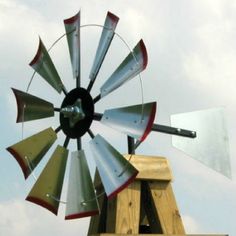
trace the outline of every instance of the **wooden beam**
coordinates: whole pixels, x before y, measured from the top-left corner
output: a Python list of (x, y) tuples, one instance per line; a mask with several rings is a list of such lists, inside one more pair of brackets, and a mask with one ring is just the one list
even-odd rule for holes
[(117, 195), (117, 204), (115, 233), (120, 234), (138, 234), (139, 230), (140, 214), (140, 199), (141, 195), (140, 191), (141, 185), (140, 181), (136, 180), (132, 183), (125, 189)]
[(173, 179), (172, 174), (168, 160), (166, 158), (162, 157), (145, 156), (141, 155), (127, 154), (129, 155), (124, 155), (126, 159), (130, 161), (133, 166), (139, 171), (139, 173), (136, 178), (136, 179), (143, 180), (157, 180), (170, 181)]
[(106, 232), (106, 223), (107, 205), (107, 198), (102, 183), (101, 185), (101, 180), (97, 170), (96, 169), (94, 180), (94, 184), (96, 191), (97, 196), (99, 196), (98, 201), (99, 206), (100, 210), (100, 215), (96, 215), (91, 217), (90, 223), (88, 231), (88, 235), (90, 235), (98, 233)]
[(109, 233), (115, 233), (116, 223), (116, 217), (117, 213), (116, 215), (117, 205), (117, 197), (118, 196), (114, 197), (113, 198), (108, 200), (107, 203), (107, 212), (106, 227), (106, 231), (104, 232)]
[[(121, 192), (113, 199), (108, 201), (105, 195), (99, 198), (99, 204), (101, 208), (101, 216), (92, 217), (88, 234), (90, 236), (174, 236), (229, 236), (226, 234), (185, 234), (184, 228), (171, 185), (172, 175), (168, 161), (162, 157), (153, 157), (137, 155), (124, 155), (139, 171), (139, 174), (134, 182)], [(95, 180), (95, 187), (99, 196), (104, 190), (100, 179), (97, 173)], [(147, 230), (139, 231), (139, 227), (141, 223), (145, 224), (149, 224), (152, 233), (150, 235)], [(140, 210), (141, 202), (144, 212)]]
[(155, 208), (157, 211), (158, 219), (159, 219), (162, 231), (161, 233), (166, 234), (181, 234), (185, 234), (185, 232), (181, 217), (178, 209), (172, 188), (170, 182), (158, 181), (151, 181), (147, 183), (149, 187), (149, 191), (152, 196), (154, 206), (155, 204)]

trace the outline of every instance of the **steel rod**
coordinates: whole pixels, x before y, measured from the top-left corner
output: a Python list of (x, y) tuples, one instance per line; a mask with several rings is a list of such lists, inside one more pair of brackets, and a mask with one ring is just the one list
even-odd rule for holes
[(100, 100), (101, 98), (101, 94), (100, 94), (93, 99), (94, 104)]
[(197, 135), (195, 131), (186, 130), (181, 128), (178, 128), (167, 126), (157, 124), (153, 124), (152, 129), (152, 131), (160, 132), (174, 135), (186, 137), (191, 138), (196, 138)]
[(67, 92), (65, 87), (63, 86), (62, 90), (65, 96), (67, 95)]
[(103, 114), (99, 113), (94, 113), (94, 118), (93, 119), (97, 121), (100, 121), (102, 118)]
[(67, 148), (70, 140), (70, 137), (68, 136), (67, 135), (64, 143), (63, 145), (66, 149)]
[(89, 84), (87, 88), (87, 91), (90, 92), (92, 88), (95, 81), (96, 80), (90, 80)]
[(60, 126), (56, 128), (55, 131), (57, 134), (60, 130), (61, 132), (62, 127), (61, 129), (61, 126)]
[[(181, 136), (189, 138), (196, 138), (197, 134), (196, 131), (193, 131), (180, 128), (176, 128), (174, 127), (168, 126), (157, 124), (153, 124), (152, 129), (152, 131), (164, 133), (174, 135)], [(101, 113), (94, 113), (94, 120), (99, 121), (102, 119), (103, 114)]]
[(88, 133), (92, 139), (95, 137), (92, 131), (91, 130), (90, 128), (88, 131)]
[(82, 149), (82, 143), (81, 138), (78, 138), (77, 141), (77, 149), (80, 150)]
[(54, 111), (59, 112), (61, 111), (61, 108), (54, 108)]
[(135, 154), (135, 142), (134, 138), (133, 138), (129, 136), (127, 136), (128, 146), (128, 154)]
[(80, 76), (79, 74), (76, 78), (76, 87), (79, 88), (80, 86)]

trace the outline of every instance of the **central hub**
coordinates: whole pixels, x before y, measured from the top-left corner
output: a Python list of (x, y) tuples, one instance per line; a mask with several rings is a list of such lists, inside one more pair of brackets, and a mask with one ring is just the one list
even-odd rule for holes
[(65, 115), (63, 116), (69, 118), (70, 126), (72, 129), (77, 123), (77, 122), (85, 118), (85, 115), (83, 111), (81, 100), (82, 99), (78, 98), (73, 106), (68, 106), (61, 109), (60, 112)]
[(60, 124), (63, 131), (67, 136), (73, 139), (82, 137), (89, 129), (94, 117), (94, 105), (93, 100), (91, 96), (88, 92), (88, 91), (83, 88), (75, 88), (68, 93), (63, 101), (61, 106), (60, 117)]

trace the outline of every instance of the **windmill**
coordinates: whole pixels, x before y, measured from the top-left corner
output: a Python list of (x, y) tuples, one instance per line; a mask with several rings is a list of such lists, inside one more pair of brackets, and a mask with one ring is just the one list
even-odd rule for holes
[[(13, 88), (17, 103), (17, 122), (24, 122), (51, 117), (58, 113), (59, 117), (59, 126), (55, 129), (50, 127), (11, 146), (6, 149), (16, 158), (26, 179), (32, 172), (57, 139), (57, 133), (62, 131), (65, 135), (65, 141), (63, 145), (58, 145), (47, 164), (28, 195), (26, 199), (47, 209), (57, 215), (59, 205), (67, 160), (69, 152), (67, 148), (70, 140), (75, 140), (77, 144), (77, 151), (72, 152), (69, 179), (65, 219), (72, 219), (99, 214), (100, 209), (87, 162), (85, 152), (82, 148), (81, 139), (86, 132), (91, 136), (90, 145), (106, 195), (110, 199), (115, 196), (133, 182), (138, 174), (138, 170), (106, 140), (100, 134), (94, 135), (91, 129), (92, 122), (98, 121), (123, 133), (128, 136), (128, 151), (131, 155), (135, 150), (145, 139), (151, 131), (164, 132), (185, 138), (180, 140), (195, 140), (199, 130), (190, 131), (195, 127), (191, 125), (185, 129), (154, 124), (156, 109), (156, 102), (151, 102), (105, 110), (103, 114), (96, 112), (96, 103), (130, 80), (134, 78), (146, 68), (148, 59), (145, 43), (141, 39), (116, 69), (100, 88), (100, 92), (96, 97), (92, 97), (90, 93), (92, 89), (107, 52), (111, 44), (114, 35), (118, 35), (115, 31), (119, 18), (108, 11), (103, 27), (102, 32), (89, 78), (88, 88), (82, 88), (80, 74), (81, 70), (80, 63), (80, 28), (85, 27), (80, 24), (80, 13), (64, 21), (66, 33), (60, 39), (65, 36), (67, 39), (73, 75), (76, 87), (68, 92), (62, 81), (45, 46), (40, 38), (38, 50), (30, 65), (57, 93), (64, 93), (65, 97), (59, 107), (34, 95)], [(219, 161), (209, 162), (209, 166), (230, 177), (230, 172), (227, 155), (223, 163)], [(173, 140), (178, 148), (185, 149), (181, 143)], [(173, 123), (178, 125), (178, 120), (173, 115)], [(226, 142), (221, 142), (221, 148), (226, 146)], [(200, 160), (204, 163), (204, 157)], [(229, 167), (225, 172), (225, 166)], [(184, 124), (179, 126), (184, 127)]]

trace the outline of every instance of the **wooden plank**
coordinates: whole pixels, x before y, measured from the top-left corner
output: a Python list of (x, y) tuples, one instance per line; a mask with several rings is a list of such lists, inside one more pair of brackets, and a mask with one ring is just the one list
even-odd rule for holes
[(116, 218), (116, 222), (115, 233), (126, 234), (138, 234), (139, 230), (140, 214), (140, 191), (141, 185), (140, 181), (136, 180), (132, 183), (125, 189), (117, 195), (117, 205)]
[(106, 227), (106, 231), (104, 232), (109, 233), (115, 233), (116, 222), (116, 218), (117, 202), (117, 197), (115, 197), (113, 198), (108, 200), (107, 205), (107, 212)]
[(185, 232), (182, 220), (178, 209), (172, 188), (170, 182), (158, 181), (154, 181), (156, 182), (148, 182), (148, 183), (153, 200), (153, 202), (157, 211), (158, 219), (159, 219), (163, 234), (185, 234)]
[(172, 178), (172, 174), (168, 160), (166, 158), (162, 157), (147, 156), (130, 154), (128, 155), (124, 155), (124, 157), (130, 161), (139, 172), (139, 173), (136, 178), (136, 179), (145, 180), (160, 180), (171, 181), (173, 177)]
[(99, 196), (98, 201), (99, 206), (100, 210), (100, 215), (96, 215), (91, 217), (88, 231), (88, 235), (90, 235), (98, 233), (107, 232), (105, 231), (106, 227), (106, 223), (107, 205), (107, 198), (102, 183), (101, 185), (101, 180), (97, 170), (96, 169), (94, 180), (94, 184), (96, 191), (97, 196)]

